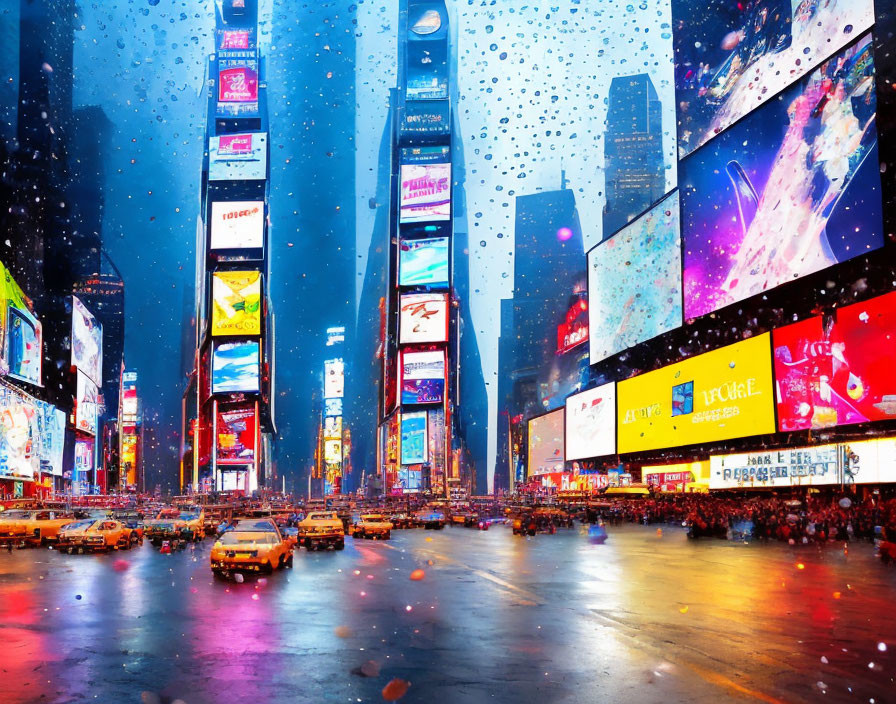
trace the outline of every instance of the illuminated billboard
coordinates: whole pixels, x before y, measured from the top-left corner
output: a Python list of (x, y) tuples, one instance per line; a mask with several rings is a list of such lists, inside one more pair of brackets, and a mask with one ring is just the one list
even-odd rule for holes
[(344, 361), (340, 358), (325, 361), (324, 398), (327, 399), (343, 398), (344, 394)]
[(225, 410), (218, 406), (216, 421), (216, 464), (221, 465), (241, 465), (254, 464), (255, 458), (257, 419), (254, 405), (247, 405)]
[(406, 101), (442, 99), (448, 99), (448, 24), (447, 17), (443, 16), (444, 5), (437, 3), (419, 3), (408, 8), (408, 25), (406, 91)]
[(96, 384), (102, 383), (102, 327), (96, 319), (78, 297), (72, 296), (72, 340), (71, 365), (84, 374)]
[(212, 274), (212, 336), (228, 335), (261, 335), (261, 273), (257, 271), (219, 271)]
[(779, 430), (783, 432), (831, 427), (858, 423), (896, 419), (896, 366), (893, 355), (896, 344), (896, 292), (837, 309), (832, 316), (814, 317), (773, 331), (777, 410)]
[(589, 338), (588, 301), (583, 297), (576, 300), (568, 310), (565, 319), (557, 327), (557, 354), (564, 354), (587, 342)]
[(62, 475), (62, 460), (66, 419), (65, 413), (12, 387), (0, 385), (0, 478), (9, 478), (24, 481), (34, 481), (39, 479), (39, 472), (57, 475)]
[(265, 216), (264, 201), (230, 201), (226, 202), (212, 202), (210, 221), (210, 249), (243, 249), (262, 248), (264, 244), (264, 228)]
[(209, 179), (213, 181), (224, 180), (262, 180), (266, 178), (267, 160), (267, 133), (248, 133), (213, 136), (209, 138)]
[(546, 414), (528, 420), (528, 477), (564, 471), (565, 457), (564, 426), (564, 409), (561, 408)]
[(432, 137), (437, 136), (446, 136), (450, 134), (450, 113), (448, 100), (436, 100), (432, 101), (417, 101), (405, 103), (401, 116), (401, 133), (405, 136)]
[(451, 163), (426, 163), (424, 164), (401, 164), (400, 169), (401, 190), (400, 195), (400, 223), (408, 223), (446, 221), (450, 219), (451, 211)]
[(342, 444), (341, 440), (335, 439), (324, 441), (324, 461), (328, 463), (342, 463)]
[(258, 61), (254, 51), (234, 52), (227, 51), (218, 53), (217, 110), (218, 117), (241, 117), (257, 115), (259, 110), (258, 95)]
[(324, 432), (324, 438), (328, 440), (331, 439), (342, 439), (342, 431), (343, 425), (341, 416), (329, 416), (325, 417)]
[(868, 440), (844, 443), (840, 444), (844, 475), (843, 482), (850, 484), (879, 484), (896, 482), (896, 438), (880, 438)]
[(419, 352), (403, 350), (401, 354), (401, 405), (416, 404), (441, 403), (444, 399), (446, 362), (445, 364), (445, 351), (423, 351)]
[(233, 393), (258, 393), (260, 389), (260, 344), (256, 339), (236, 342), (218, 342), (214, 344), (212, 359), (212, 394)]
[(680, 326), (682, 322), (682, 303), (679, 194), (675, 192), (611, 237), (590, 250), (587, 257), (588, 275), (590, 362), (594, 364), (647, 340)]
[(877, 143), (875, 86), (870, 34), (814, 71), (808, 76), (682, 161), (679, 170), (683, 219), (685, 318), (695, 318), (881, 247), (884, 242)]
[(65, 439), (65, 432), (67, 424), (67, 414), (48, 403), (43, 402), (35, 399), (39, 434), (37, 446), (41, 473), (59, 476), (63, 476), (63, 466)]
[(400, 344), (424, 343), (436, 343), (448, 341), (448, 293), (415, 293), (400, 295), (399, 338)]
[(25, 308), (14, 307), (11, 303), (8, 308), (7, 333), (7, 350), (8, 376), (37, 385), (41, 385), (42, 353), (42, 325), (33, 314)]
[(618, 451), (624, 453), (666, 448), (738, 438), (775, 432), (774, 406), (770, 346), (770, 335), (766, 333), (617, 383), (617, 409)]
[(822, 2), (804, 2), (773, 0), (755, 0), (729, 3), (710, 0), (672, 0), (672, 24), (674, 28), (675, 93), (678, 108), (678, 140), (682, 157), (705, 143), (804, 75), (874, 23), (873, 0), (826, 0)]
[(428, 461), (427, 415), (424, 410), (420, 412), (406, 413), (401, 414), (400, 443), (400, 464), (405, 465), (422, 464)]
[(838, 444), (793, 449), (789, 448), (767, 451), (714, 456), (710, 456), (710, 489), (727, 489), (743, 487), (781, 487), (809, 485), (828, 485), (840, 483), (840, 457)]
[(565, 451), (564, 455), (566, 460), (579, 460), (615, 454), (616, 450), (616, 386), (613, 382), (567, 397), (565, 407)]
[(343, 416), (343, 407), (341, 398), (329, 398), (325, 400), (325, 416)]
[(445, 237), (432, 238), (401, 241), (399, 250), (399, 286), (434, 286), (447, 285), (449, 281), (449, 238)]
[(75, 426), (78, 431), (96, 436), (98, 428), (98, 389), (95, 383), (79, 370), (77, 374), (76, 385), (76, 403)]
[(227, 51), (240, 50), (244, 51), (251, 50), (256, 48), (256, 28), (252, 26), (250, 27), (242, 27), (223, 29), (218, 29), (216, 33), (216, 51)]

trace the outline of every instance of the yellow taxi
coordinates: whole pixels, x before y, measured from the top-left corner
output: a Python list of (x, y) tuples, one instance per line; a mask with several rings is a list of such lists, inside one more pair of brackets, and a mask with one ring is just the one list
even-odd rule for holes
[(212, 548), (210, 559), (212, 571), (217, 575), (224, 575), (234, 572), (242, 572), (269, 573), (285, 567), (291, 567), (293, 563), (293, 541), (284, 537), (275, 522), (269, 519), (238, 519), (233, 527), (228, 529), (217, 539)]
[(130, 548), (141, 540), (139, 530), (130, 528), (121, 522), (113, 519), (105, 518), (89, 518), (69, 523), (60, 530), (58, 536), (58, 549), (69, 554), (93, 551), (101, 551), (125, 549)]
[(362, 514), (359, 519), (354, 525), (353, 534), (353, 538), (390, 539), (393, 525), (385, 515), (381, 514)]
[(28, 545), (41, 545), (54, 542), (57, 538), (60, 528), (76, 520), (73, 515), (64, 511), (46, 510), (14, 510), (0, 514), (0, 543), (10, 543)]

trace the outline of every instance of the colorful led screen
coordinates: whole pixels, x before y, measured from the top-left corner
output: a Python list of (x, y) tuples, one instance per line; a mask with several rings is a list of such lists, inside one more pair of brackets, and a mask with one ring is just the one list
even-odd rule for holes
[(266, 178), (267, 155), (267, 133), (249, 133), (214, 136), (209, 138), (209, 179), (214, 181), (221, 180), (262, 180)]
[(216, 423), (216, 461), (218, 465), (246, 465), (255, 463), (256, 430), (257, 420), (254, 404), (226, 410), (218, 409)]
[(773, 433), (775, 429), (774, 406), (770, 346), (770, 335), (766, 333), (617, 383), (617, 409), (618, 451), (624, 453), (668, 448)]
[(567, 397), (565, 408), (565, 460), (579, 460), (614, 454), (616, 450), (616, 386), (614, 382)]
[(400, 461), (402, 465), (421, 464), (427, 462), (427, 415), (425, 411), (401, 414)]
[(685, 318), (697, 317), (883, 246), (880, 181), (875, 120), (875, 87), (870, 34), (815, 70), (810, 75), (681, 162), (679, 172), (683, 215)]
[(96, 384), (102, 383), (102, 327), (78, 297), (72, 296), (72, 338), (71, 365), (82, 372)]
[(444, 400), (445, 380), (445, 351), (427, 351), (415, 352), (403, 350), (402, 358), (401, 404), (417, 404), (440, 403)]
[(212, 335), (261, 335), (261, 273), (257, 271), (220, 271), (213, 274), (212, 287)]
[(564, 471), (565, 457), (564, 426), (564, 408), (528, 420), (528, 477)]
[(219, 342), (215, 344), (212, 359), (212, 393), (216, 394), (227, 393), (258, 393), (260, 389), (260, 343), (256, 340), (234, 342)]
[(783, 432), (823, 428), (874, 421), (896, 419), (896, 365), (893, 353), (896, 348), (896, 292), (841, 308), (831, 316), (815, 317), (775, 330), (773, 334), (777, 408), (779, 430)]
[(447, 285), (449, 281), (449, 241), (447, 237), (432, 238), (401, 241), (399, 256), (399, 286), (432, 286)]
[(400, 295), (400, 321), (399, 326), (400, 336), (399, 340), (400, 344), (433, 343), (446, 342), (448, 335), (448, 294), (442, 293), (414, 293)]
[(682, 325), (680, 224), (679, 195), (676, 191), (646, 213), (588, 252), (588, 292), (590, 360), (593, 364)]
[(678, 112), (679, 149), (682, 156), (697, 148), (797, 80), (870, 27), (874, 21), (873, 0), (745, 0), (741, 2), (726, 0), (672, 0), (674, 36), (675, 89)]
[(400, 212), (400, 223), (409, 223), (445, 221), (450, 220), (451, 208), (451, 163), (425, 163), (423, 164), (402, 164), (400, 168), (401, 191)]

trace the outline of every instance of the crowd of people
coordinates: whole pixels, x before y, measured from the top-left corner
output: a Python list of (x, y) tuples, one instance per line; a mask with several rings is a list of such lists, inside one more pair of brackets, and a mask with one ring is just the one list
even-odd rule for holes
[(667, 495), (641, 499), (618, 501), (590, 513), (588, 521), (598, 513), (607, 522), (668, 523), (685, 524), (691, 537), (712, 537), (734, 539), (750, 538), (805, 543), (813, 542), (867, 540), (884, 537), (896, 538), (896, 498), (859, 501), (854, 498), (833, 496), (792, 499), (771, 496), (739, 497), (710, 494), (689, 494), (685, 495)]

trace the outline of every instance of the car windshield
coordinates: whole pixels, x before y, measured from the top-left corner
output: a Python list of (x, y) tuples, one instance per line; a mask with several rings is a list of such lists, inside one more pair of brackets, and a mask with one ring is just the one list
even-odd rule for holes
[(156, 518), (161, 520), (167, 519), (169, 520), (178, 518), (181, 515), (180, 512), (175, 509), (163, 509), (157, 514)]
[(337, 520), (337, 516), (335, 512), (315, 512), (308, 515), (308, 520)]
[(68, 524), (63, 529), (67, 531), (75, 530), (79, 530), (88, 528), (97, 521), (94, 519), (84, 520), (78, 521)]
[(253, 544), (272, 545), (278, 542), (276, 534), (269, 532), (227, 532), (221, 536), (219, 542), (223, 545), (233, 546), (234, 545), (246, 545)]
[(19, 510), (13, 510), (0, 513), (0, 520), (21, 520), (30, 517), (32, 512)]
[(243, 532), (253, 531), (264, 532), (275, 532), (277, 527), (269, 520), (258, 521), (248, 520), (239, 520), (237, 527), (238, 531)]

